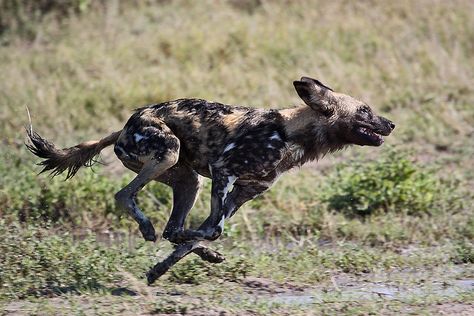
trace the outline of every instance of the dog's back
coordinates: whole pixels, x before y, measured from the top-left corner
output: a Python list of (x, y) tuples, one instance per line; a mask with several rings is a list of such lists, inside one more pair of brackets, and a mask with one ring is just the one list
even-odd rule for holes
[[(276, 110), (267, 110), (228, 105), (197, 99), (182, 99), (148, 106), (138, 109), (126, 124), (120, 137), (115, 146), (115, 151), (117, 155), (129, 168), (139, 170), (142, 163), (140, 157), (145, 157), (153, 151), (160, 151), (160, 148), (169, 148), (169, 140), (174, 136), (179, 140), (180, 146), (179, 158), (181, 162), (188, 164), (197, 172), (205, 176), (210, 176), (209, 165), (220, 162), (222, 166), (231, 167), (234, 173), (241, 175), (245, 173), (261, 173), (264, 162), (268, 160), (268, 155), (279, 155), (285, 135), (282, 117)], [(163, 131), (162, 135), (158, 136), (157, 128)], [(161, 139), (158, 144), (154, 135)]]

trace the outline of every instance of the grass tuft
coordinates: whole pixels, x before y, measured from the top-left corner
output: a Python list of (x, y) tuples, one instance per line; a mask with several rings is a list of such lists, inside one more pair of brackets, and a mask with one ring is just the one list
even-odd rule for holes
[(116, 270), (118, 259), (115, 253), (97, 244), (94, 238), (90, 237), (84, 240), (75, 242), (68, 233), (60, 233), (56, 235), (50, 235), (43, 229), (31, 225), (26, 229), (21, 229), (15, 225), (7, 225), (3, 220), (0, 227), (0, 285), (1, 283), (0, 298), (22, 298), (27, 296), (56, 295), (71, 292), (77, 293), (82, 290), (93, 291), (101, 290), (110, 282), (116, 278), (113, 274)]
[(404, 153), (391, 149), (376, 161), (368, 162), (360, 160), (342, 164), (329, 179), (328, 183), (324, 188), (323, 201), (327, 203), (330, 209), (343, 212), (348, 215), (355, 215), (365, 216), (382, 212), (399, 212), (413, 215), (434, 212), (437, 203), (449, 197), (442, 193), (451, 190), (436, 177), (433, 171), (415, 164)]

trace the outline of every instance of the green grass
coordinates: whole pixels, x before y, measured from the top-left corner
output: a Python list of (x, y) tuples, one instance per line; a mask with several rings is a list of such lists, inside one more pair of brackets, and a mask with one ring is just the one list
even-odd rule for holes
[(452, 261), (456, 264), (465, 264), (474, 263), (474, 245), (472, 241), (464, 240), (460, 240), (456, 246), (455, 245), (454, 253), (451, 258)]
[(47, 295), (92, 290), (100, 289), (113, 280), (113, 272), (116, 272), (116, 267), (118, 262), (116, 254), (104, 247), (99, 246), (94, 239), (89, 238), (74, 244), (72, 237), (66, 233), (51, 235), (46, 231), (30, 225), (27, 229), (20, 229), (15, 225), (8, 225), (2, 220), (0, 231), (2, 241), (0, 245), (0, 280), (2, 287), (0, 298), (23, 298), (29, 296)]
[[(373, 161), (354, 160), (335, 169), (322, 178), (313, 172), (308, 174), (293, 173), (287, 176), (266, 194), (244, 206), (226, 226), (225, 237), (255, 241), (264, 238), (311, 238), (335, 241), (340, 239), (357, 241), (363, 244), (378, 245), (386, 244), (405, 245), (416, 242), (428, 245), (451, 238), (458, 239), (471, 237), (472, 225), (469, 200), (473, 194), (465, 191), (463, 179), (444, 179), (437, 175), (432, 167), (414, 163), (407, 152), (392, 150)], [(0, 205), (3, 217), (8, 222), (34, 223), (48, 221), (69, 229), (88, 229), (98, 232), (110, 229), (137, 232), (137, 224), (115, 206), (113, 195), (130, 180), (132, 176), (108, 177), (99, 166), (93, 171), (84, 169), (75, 179), (65, 182), (59, 177), (51, 179), (45, 176), (37, 176), (33, 160), (29, 157), (9, 159), (0, 168), (4, 183), (0, 185)], [(151, 183), (138, 195), (139, 205), (151, 219), (160, 232), (165, 225), (172, 205), (171, 190), (160, 183)], [(204, 220), (208, 212), (210, 197), (210, 184), (208, 180), (188, 220), (188, 226), (194, 227)]]
[(328, 183), (323, 201), (327, 202), (331, 209), (344, 212), (349, 216), (354, 215), (364, 216), (379, 212), (402, 212), (412, 215), (442, 211), (441, 203), (451, 204), (451, 208), (456, 208), (456, 186), (449, 183), (443, 183), (435, 176), (433, 171), (417, 166), (402, 153), (395, 150), (388, 152), (376, 162), (372, 163), (357, 161), (344, 164), (336, 171), (335, 177), (329, 178)]
[[(466, 258), (467, 245), (446, 244), (428, 248), (421, 247), (405, 253), (379, 247), (364, 247), (357, 244), (340, 242), (330, 246), (322, 246), (310, 239), (299, 245), (289, 245), (282, 241), (272, 245), (257, 245), (229, 238), (225, 238), (220, 250), (228, 256), (223, 264), (211, 265), (192, 255), (184, 259), (150, 289), (144, 286), (144, 274), (148, 267), (169, 251), (169, 246), (162, 243), (158, 247), (141, 241), (132, 246), (119, 242), (107, 247), (90, 236), (83, 240), (73, 239), (70, 234), (53, 231), (49, 228), (30, 225), (22, 228), (15, 226), (1, 229), (0, 296), (7, 309), (16, 308), (57, 311), (65, 307), (76, 312), (91, 313), (92, 306), (97, 306), (97, 312), (107, 313), (108, 302), (115, 302), (113, 309), (115, 313), (122, 309), (153, 313), (216, 310), (238, 313), (250, 312), (260, 314), (284, 312), (294, 309), (303, 311), (324, 309), (337, 311), (342, 305), (363, 311), (371, 310), (382, 303), (382, 299), (370, 298), (352, 301), (348, 295), (356, 295), (358, 288), (351, 290), (351, 285), (379, 288), (384, 286), (409, 290), (413, 294), (403, 294), (403, 299), (383, 302), (399, 311), (419, 306), (420, 310), (434, 306), (440, 302), (469, 302), (468, 291), (455, 296), (449, 292), (438, 292), (430, 288), (444, 283), (446, 288), (456, 279), (472, 278), (473, 267), (452, 259)], [(272, 299), (286, 296), (312, 295), (314, 302), (295, 306), (287, 302), (278, 303)]]
[[(434, 284), (472, 277), (474, 225), (473, 212), (474, 99), (474, 25), (472, 1), (383, 1), (379, 2), (317, 1), (149, 1), (136, 6), (132, 1), (105, 2), (41, 0), (28, 5), (15, 1), (0, 2), (0, 83), (0, 217), (0, 304), (9, 309), (26, 308), (30, 313), (53, 314), (66, 309), (73, 314), (110, 313), (199, 313), (203, 301), (215, 314), (223, 310), (235, 314), (435, 314), (452, 305), (466, 306), (471, 297), (462, 293), (453, 297), (415, 295), (402, 301), (346, 299), (334, 292), (334, 283), (347, 278), (363, 283), (382, 275), (381, 283), (416, 287), (428, 280)], [(24, 149), (27, 104), (36, 130), (60, 146), (70, 146), (84, 140), (95, 139), (122, 128), (132, 109), (145, 104), (185, 97), (197, 97), (233, 104), (279, 108), (301, 104), (290, 82), (303, 75), (315, 76), (336, 90), (356, 96), (396, 123), (397, 128), (381, 148), (352, 148), (285, 175), (268, 193), (244, 206), (227, 224), (222, 239), (212, 244), (228, 257), (222, 265), (209, 265), (190, 255), (177, 265), (151, 290), (144, 286), (143, 272), (172, 249), (164, 240), (154, 245), (141, 241), (135, 222), (116, 209), (112, 196), (134, 176), (123, 168), (109, 149), (102, 154), (106, 165), (82, 171), (70, 181), (38, 174), (37, 160)], [(153, 182), (139, 194), (139, 204), (161, 233), (173, 202), (168, 187)], [(273, 303), (265, 296), (272, 291), (296, 292), (295, 288), (323, 293), (324, 302), (299, 307)], [(208, 180), (186, 225), (197, 227), (208, 214), (210, 184)], [(131, 237), (130, 243), (98, 241), (105, 231)], [(114, 296), (116, 288), (132, 289), (140, 297)], [(269, 283), (253, 287), (246, 285), (250, 277)], [(406, 270), (423, 274), (414, 277)]]

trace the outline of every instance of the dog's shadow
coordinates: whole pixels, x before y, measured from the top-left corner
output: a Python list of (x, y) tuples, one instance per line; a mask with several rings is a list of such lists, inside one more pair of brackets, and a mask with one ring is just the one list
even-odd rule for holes
[(137, 296), (138, 294), (138, 293), (125, 287), (119, 287), (111, 290), (111, 295), (116, 296)]

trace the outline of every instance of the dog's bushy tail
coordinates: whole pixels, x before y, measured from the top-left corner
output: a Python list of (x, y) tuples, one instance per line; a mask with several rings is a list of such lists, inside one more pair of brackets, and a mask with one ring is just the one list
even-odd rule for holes
[(58, 149), (54, 144), (43, 138), (37, 133), (31, 127), (27, 129), (27, 134), (32, 144), (26, 144), (27, 148), (35, 155), (44, 159), (38, 164), (44, 167), (41, 172), (50, 171), (53, 177), (62, 173), (67, 170), (66, 180), (74, 176), (82, 166), (90, 167), (95, 161), (94, 157), (98, 155), (102, 149), (115, 143), (119, 137), (121, 131), (115, 132), (100, 140), (96, 141), (90, 141), (79, 144), (73, 147), (62, 149)]

